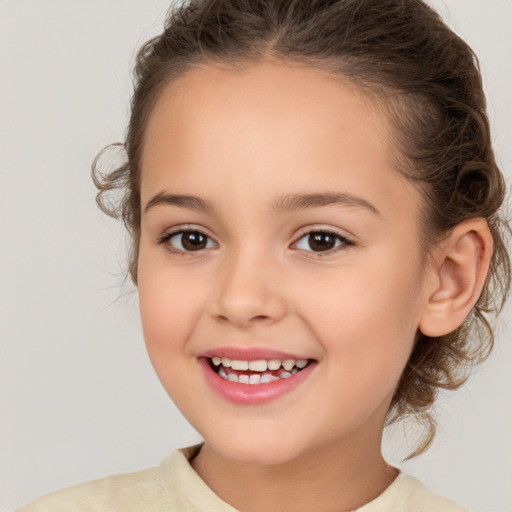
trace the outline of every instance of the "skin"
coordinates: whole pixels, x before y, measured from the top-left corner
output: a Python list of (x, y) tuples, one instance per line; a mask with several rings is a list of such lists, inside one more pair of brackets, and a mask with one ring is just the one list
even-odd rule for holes
[[(309, 68), (265, 62), (237, 71), (208, 67), (193, 70), (167, 86), (153, 111), (146, 130), (142, 161), (141, 196), (143, 206), (138, 275), (141, 314), (148, 353), (163, 386), (188, 420), (205, 439), (205, 445), (191, 465), (219, 496), (239, 510), (349, 511), (361, 506), (382, 493), (398, 473), (383, 460), (380, 447), (383, 425), (395, 388), (410, 354), (420, 322), (427, 322), (433, 294), (443, 281), (423, 259), (419, 231), (419, 208), (421, 199), (416, 189), (396, 172), (391, 126), (379, 105), (352, 86), (335, 81)], [(315, 368), (302, 384), (276, 401), (257, 405), (232, 404), (215, 394), (206, 381), (197, 359), (204, 351), (226, 346), (272, 348), (317, 361)], [(291, 209), (275, 207), (286, 195), (320, 194), (333, 191), (351, 198), (340, 203)], [(185, 228), (200, 231), (210, 238), (205, 250), (184, 252), (175, 242), (158, 243), (162, 236)], [(324, 253), (310, 250), (306, 233), (327, 229), (350, 241)], [(156, 204), (145, 210), (148, 201), (163, 193), (195, 196), (211, 203), (212, 210), (197, 209), (192, 205)]]

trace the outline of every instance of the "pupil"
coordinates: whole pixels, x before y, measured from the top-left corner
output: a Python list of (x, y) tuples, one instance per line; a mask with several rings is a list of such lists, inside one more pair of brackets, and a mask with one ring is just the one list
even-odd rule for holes
[(202, 234), (198, 232), (187, 232), (182, 234), (181, 240), (183, 247), (188, 250), (193, 251), (199, 250), (205, 248), (207, 239), (207, 237)]
[(327, 233), (312, 233), (309, 237), (309, 244), (310, 248), (314, 251), (326, 251), (334, 248), (336, 243), (335, 237)]

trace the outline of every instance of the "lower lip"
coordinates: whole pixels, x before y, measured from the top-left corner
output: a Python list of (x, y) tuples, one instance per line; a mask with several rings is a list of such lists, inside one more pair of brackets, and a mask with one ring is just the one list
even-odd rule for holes
[(249, 405), (255, 405), (267, 403), (277, 399), (294, 390), (308, 378), (316, 365), (313, 361), (302, 370), (288, 378), (284, 378), (267, 383), (261, 384), (243, 384), (229, 381), (219, 376), (211, 367), (208, 359), (202, 357), (198, 360), (207, 381), (215, 393), (227, 401), (238, 404)]

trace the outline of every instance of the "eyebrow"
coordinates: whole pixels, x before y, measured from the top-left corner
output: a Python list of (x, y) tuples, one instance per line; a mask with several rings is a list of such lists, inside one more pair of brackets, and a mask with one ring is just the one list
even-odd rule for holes
[(325, 193), (303, 194), (289, 194), (279, 199), (274, 203), (273, 207), (276, 212), (290, 211), (304, 209), (314, 208), (332, 205), (355, 206), (369, 211), (380, 216), (379, 210), (369, 202), (362, 198), (344, 193), (330, 192)]
[(195, 196), (189, 195), (169, 194), (165, 192), (160, 192), (151, 198), (147, 203), (144, 209), (144, 214), (150, 209), (158, 205), (172, 205), (189, 209), (210, 212), (215, 209), (213, 203), (205, 199)]
[[(289, 194), (282, 197), (273, 203), (273, 210), (278, 213), (281, 212), (322, 207), (331, 205), (354, 206), (367, 210), (375, 214), (380, 215), (380, 213), (376, 207), (364, 199), (359, 197), (344, 193), (332, 192), (325, 193), (303, 194)], [(151, 198), (147, 203), (144, 209), (144, 214), (150, 209), (158, 205), (170, 205), (207, 212), (211, 212), (215, 210), (213, 203), (201, 197), (189, 195), (171, 194), (164, 192), (160, 192)]]

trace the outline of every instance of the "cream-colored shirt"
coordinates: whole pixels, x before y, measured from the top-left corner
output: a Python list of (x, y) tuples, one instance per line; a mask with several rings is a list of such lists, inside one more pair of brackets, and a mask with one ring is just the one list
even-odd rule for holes
[[(113, 476), (82, 484), (50, 494), (19, 510), (18, 512), (237, 512), (234, 508), (226, 503), (211, 490), (192, 468), (188, 461), (198, 452), (199, 445), (174, 452), (162, 462), (159, 467), (133, 473)], [(418, 480), (410, 476), (400, 474), (384, 493), (370, 503), (354, 512), (466, 512), (461, 508), (452, 502), (433, 494)]]

